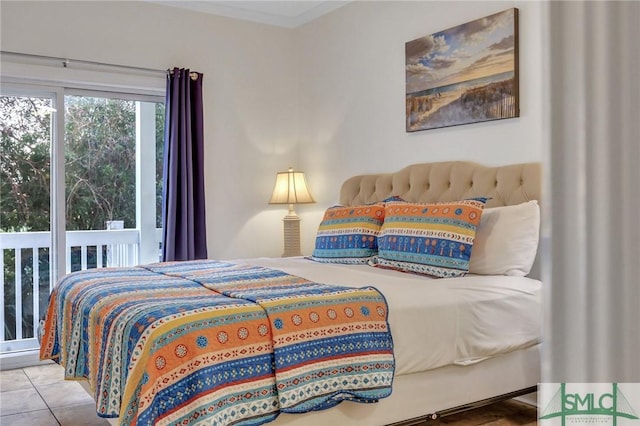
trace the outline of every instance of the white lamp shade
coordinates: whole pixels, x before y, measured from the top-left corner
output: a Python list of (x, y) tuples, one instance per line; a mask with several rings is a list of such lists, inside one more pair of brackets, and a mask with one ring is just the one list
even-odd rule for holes
[(289, 170), (285, 172), (278, 172), (277, 175), (275, 184), (269, 204), (292, 204), (315, 203), (315, 201), (311, 195), (307, 186), (304, 174), (304, 172), (294, 171), (293, 168), (289, 168)]

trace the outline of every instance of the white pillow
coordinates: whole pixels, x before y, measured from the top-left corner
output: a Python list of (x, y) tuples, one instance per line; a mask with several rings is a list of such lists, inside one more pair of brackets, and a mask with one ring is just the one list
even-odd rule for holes
[(539, 241), (540, 213), (537, 201), (533, 200), (518, 205), (489, 208), (484, 209), (476, 234), (470, 258), (469, 273), (491, 275), (525, 276), (529, 273), (534, 262)]

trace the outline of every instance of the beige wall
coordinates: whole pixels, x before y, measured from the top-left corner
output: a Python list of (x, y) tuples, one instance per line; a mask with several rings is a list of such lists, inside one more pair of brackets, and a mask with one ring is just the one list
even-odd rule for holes
[[(336, 202), (340, 181), (352, 174), (395, 170), (409, 163), (459, 159), (495, 164), (541, 160), (542, 144), (542, 88), (541, 5), (536, 2), (395, 2), (354, 2), (302, 27), (287, 29), (207, 15), (141, 2), (11, 2), (0, 2), (2, 50), (72, 58), (162, 69), (175, 66), (187, 67), (204, 73), (208, 239), (210, 258), (278, 256), (282, 249), (281, 219), (286, 213), (286, 208), (267, 205), (276, 172), (292, 166), (305, 171), (318, 204), (299, 206), (298, 211), (303, 219), (303, 252), (311, 253), (315, 230), (325, 208)], [(404, 42), (514, 6), (520, 9), (520, 66), (521, 118), (406, 134), (404, 127)]]
[[(542, 64), (541, 5), (536, 2), (423, 1), (389, 2), (354, 2), (297, 30), (296, 39), (299, 55), (301, 90), (301, 109), (305, 112), (301, 129), (303, 164), (318, 195), (318, 206), (325, 207), (337, 200), (337, 189), (344, 178), (353, 174), (396, 170), (410, 163), (465, 159), (493, 165), (542, 160)], [(405, 42), (461, 24), (512, 7), (519, 8), (520, 26), (520, 118), (410, 133), (405, 132), (404, 95), (405, 91), (404, 56)], [(305, 235), (313, 235), (313, 229), (307, 229)], [(319, 217), (304, 224), (317, 223)]]
[[(297, 30), (296, 38), (299, 51), (302, 108), (305, 112), (304, 130), (310, 129), (307, 139), (342, 154), (343, 165), (371, 171), (404, 166), (409, 161), (434, 161), (466, 158), (493, 164), (541, 159), (542, 65), (541, 5), (534, 2), (490, 2), (464, 1), (424, 2), (356, 2)], [(407, 41), (506, 9), (516, 6), (520, 12), (520, 64), (521, 118), (411, 133), (405, 133), (404, 95), (405, 91), (404, 60), (404, 46)], [(365, 165), (355, 166), (366, 152), (372, 153)]]

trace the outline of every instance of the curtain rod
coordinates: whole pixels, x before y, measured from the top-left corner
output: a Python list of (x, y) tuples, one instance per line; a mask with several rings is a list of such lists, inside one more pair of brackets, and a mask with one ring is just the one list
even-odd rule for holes
[(103, 66), (115, 68), (119, 68), (128, 70), (155, 73), (161, 73), (164, 75), (168, 74), (169, 70), (163, 70), (115, 64), (105, 63), (93, 61), (81, 60), (66, 58), (48, 56), (6, 51), (0, 51), (1, 55), (6, 55), (19, 56), (33, 59), (59, 62), (65, 68), (74, 63), (78, 64), (96, 66)]

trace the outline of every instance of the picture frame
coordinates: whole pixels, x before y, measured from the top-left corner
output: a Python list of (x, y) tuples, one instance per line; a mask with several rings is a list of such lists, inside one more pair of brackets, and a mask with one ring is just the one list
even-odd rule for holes
[(518, 8), (512, 8), (410, 41), (405, 44), (406, 106), (406, 131), (410, 132), (496, 120), (519, 117), (518, 26)]

